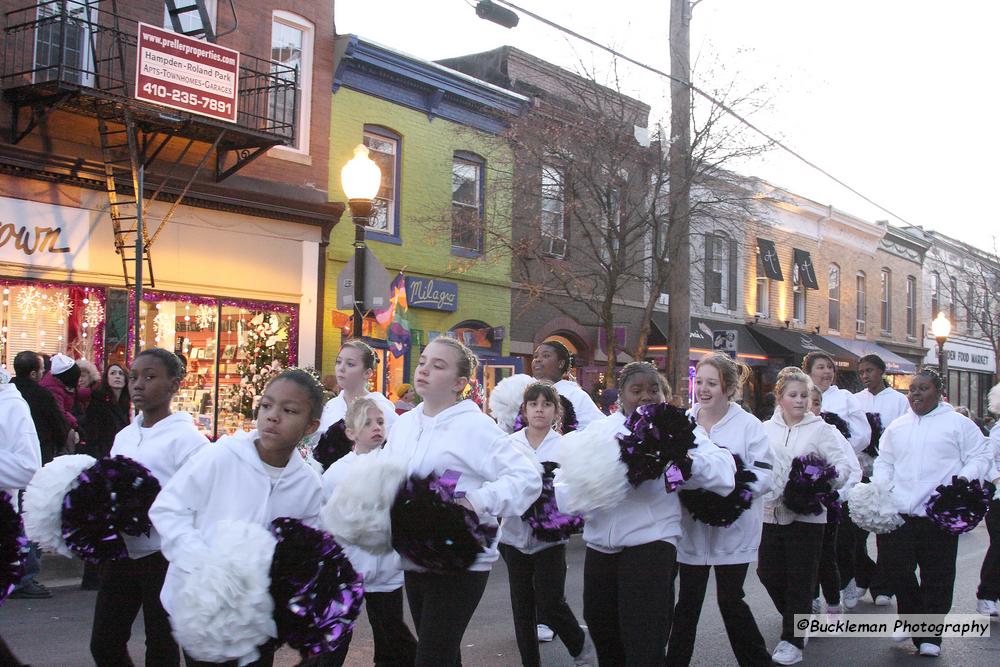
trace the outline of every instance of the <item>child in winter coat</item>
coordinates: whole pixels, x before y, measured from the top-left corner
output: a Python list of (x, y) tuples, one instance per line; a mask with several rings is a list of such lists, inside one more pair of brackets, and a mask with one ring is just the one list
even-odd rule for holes
[[(301, 440), (317, 429), (322, 408), (323, 390), (311, 375), (299, 369), (289, 369), (280, 373), (270, 381), (262, 394), (257, 413), (257, 430), (224, 437), (186, 465), (163, 489), (150, 510), (150, 517), (162, 540), (163, 552), (170, 564), (160, 598), (169, 613), (185, 574), (197, 569), (208, 551), (206, 538), (219, 522), (238, 520), (269, 527), (274, 519), (284, 517), (298, 519), (315, 528), (322, 503), (322, 488), (319, 476), (295, 449)], [(256, 655), (246, 656), (245, 660), (258, 667), (272, 665), (273, 649), (264, 648)], [(209, 664), (188, 659), (188, 666)]]
[[(340, 542), (353, 565), (364, 577), (366, 611), (372, 629), (375, 664), (403, 666), (414, 664), (417, 642), (405, 622), (403, 614), (403, 574), (399, 555), (393, 551), (383, 554), (373, 554), (359, 547)], [(385, 442), (387, 429), (381, 406), (372, 398), (362, 397), (355, 400), (347, 409), (345, 417), (346, 435), (354, 444), (353, 451), (334, 462), (322, 476), (324, 500), (329, 500), (338, 484), (351, 474), (351, 468), (358, 458), (381, 448)], [(339, 661), (331, 660), (322, 663), (326, 667), (336, 667), (343, 663), (343, 655)], [(344, 657), (348, 643), (344, 642)]]

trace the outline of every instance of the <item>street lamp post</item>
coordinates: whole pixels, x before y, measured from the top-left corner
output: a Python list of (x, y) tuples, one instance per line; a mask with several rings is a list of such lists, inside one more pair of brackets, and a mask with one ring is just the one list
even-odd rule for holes
[(944, 347), (951, 331), (952, 324), (942, 311), (938, 313), (937, 317), (931, 322), (931, 331), (937, 343), (938, 349), (938, 360), (939, 372), (941, 376), (945, 396), (949, 397), (949, 392), (947, 372), (948, 372), (947, 358), (944, 353)]
[(381, 173), (377, 165), (368, 156), (369, 150), (362, 143), (354, 148), (354, 156), (341, 170), (342, 187), (348, 198), (348, 203), (355, 226), (354, 251), (354, 308), (352, 334), (353, 338), (360, 338), (363, 334), (363, 324), (365, 309), (365, 296), (364, 292), (366, 247), (365, 240), (365, 231), (373, 206), (373, 202), (381, 183)]

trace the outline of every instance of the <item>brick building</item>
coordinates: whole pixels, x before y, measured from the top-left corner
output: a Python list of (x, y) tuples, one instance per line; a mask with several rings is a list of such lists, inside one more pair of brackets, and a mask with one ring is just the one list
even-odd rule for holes
[[(239, 2), (234, 16), (230, 3), (204, 0), (205, 22), (197, 11), (170, 18), (161, 0), (40, 2), (1, 0), (5, 19), (2, 111), (6, 130), (0, 143), (0, 208), (5, 241), (0, 242), (0, 280), (3, 284), (1, 362), (7, 365), (20, 349), (68, 353), (98, 362), (127, 359), (136, 347), (161, 346), (185, 355), (190, 371), (174, 407), (194, 412), (200, 427), (210, 435), (250, 426), (254, 393), (243, 384), (271, 362), (313, 365), (317, 355), (317, 282), (321, 242), (345, 208), (328, 197), (330, 91), (333, 71), (333, 4), (288, 0)], [(185, 84), (135, 86), (140, 22), (149, 25), (141, 62), (160, 64)], [(134, 261), (139, 213), (143, 219), (145, 252)], [(136, 266), (141, 266), (142, 299), (136, 299)], [(157, 28), (177, 29), (191, 37), (160, 33)], [(217, 51), (212, 44), (239, 52), (238, 65), (229, 51)], [(252, 335), (269, 332), (254, 346)], [(140, 92), (159, 101), (139, 101)]]

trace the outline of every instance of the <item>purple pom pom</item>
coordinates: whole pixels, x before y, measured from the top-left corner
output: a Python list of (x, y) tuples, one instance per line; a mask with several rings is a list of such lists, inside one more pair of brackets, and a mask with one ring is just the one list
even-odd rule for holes
[(845, 420), (835, 413), (831, 412), (821, 412), (820, 416), (826, 423), (834, 426), (842, 434), (845, 439), (850, 439), (851, 433), (849, 426)]
[(345, 421), (341, 419), (330, 426), (317, 443), (312, 452), (314, 459), (322, 465), (324, 471), (335, 462), (353, 450), (353, 442), (347, 437)]
[(667, 403), (640, 406), (627, 420), (625, 426), (630, 433), (618, 436), (622, 462), (626, 464), (628, 481), (635, 488), (643, 482), (663, 477), (667, 492), (674, 491), (691, 476), (691, 461), (687, 452), (696, 446), (694, 433), (695, 423), (683, 410)]
[(275, 605), (274, 614), (279, 640), (300, 651), (304, 657), (332, 653), (350, 638), (354, 623), (361, 609), (364, 593), (362, 577), (355, 570), (339, 544), (327, 533), (311, 528), (297, 519), (277, 518), (271, 524), (270, 530), (277, 540), (270, 572), (270, 591)]
[(444, 573), (466, 570), (496, 537), (497, 527), (481, 524), (476, 513), (456, 503), (459, 496), (455, 491), (458, 473), (447, 471), (440, 479), (434, 472), (426, 478), (411, 476), (400, 490), (390, 511), (392, 546), (401, 555), (420, 567), (429, 571)]
[(159, 482), (146, 467), (128, 457), (116, 456), (100, 459), (77, 477), (78, 486), (67, 493), (63, 500), (61, 517), (62, 535), (68, 547), (83, 560), (94, 563), (127, 558), (128, 552), (122, 534), (134, 536), (148, 535), (152, 527), (147, 513), (160, 490)]
[(929, 519), (944, 531), (957, 535), (973, 530), (986, 515), (991, 499), (995, 492), (995, 486), (990, 482), (983, 483), (977, 479), (970, 481), (954, 476), (950, 485), (939, 485), (926, 504), (926, 514)]
[(739, 455), (733, 454), (737, 470), (735, 477), (736, 485), (732, 492), (724, 496), (704, 490), (679, 490), (679, 498), (681, 502), (694, 519), (712, 526), (723, 527), (732, 525), (752, 505), (753, 497), (750, 485), (757, 480), (756, 474), (746, 467)]
[(0, 490), (0, 602), (7, 598), (24, 575), (24, 560), (28, 550), (28, 543), (25, 537), (21, 518), (13, 508), (11, 496), (6, 492)]
[(844, 503), (838, 499), (840, 495), (834, 492), (831, 497), (824, 499), (825, 506), (827, 511), (827, 524), (841, 524), (845, 514)]
[(884, 430), (879, 413), (866, 413), (866, 417), (871, 429), (871, 434), (870, 443), (863, 452), (875, 459), (879, 453), (879, 448), (880, 438)]
[(542, 463), (544, 469), (542, 477), (543, 485), (541, 495), (524, 514), (520, 517), (529, 524), (535, 537), (539, 540), (545, 542), (556, 542), (567, 539), (571, 535), (582, 530), (584, 518), (580, 515), (569, 515), (559, 512), (555, 497), (553, 483), (554, 471), (560, 466), (556, 463), (547, 461)]
[(794, 513), (802, 515), (818, 515), (822, 513), (825, 506), (836, 499), (836, 494), (832, 488), (832, 483), (837, 477), (837, 472), (834, 466), (828, 464), (824, 458), (817, 455), (799, 456), (792, 460), (789, 476), (783, 492), (783, 503)]

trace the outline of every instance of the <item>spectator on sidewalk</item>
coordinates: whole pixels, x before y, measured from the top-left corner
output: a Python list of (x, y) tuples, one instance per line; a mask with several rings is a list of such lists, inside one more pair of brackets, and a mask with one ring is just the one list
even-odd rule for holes
[(69, 428), (61, 410), (51, 393), (39, 385), (39, 381), (43, 374), (43, 360), (37, 353), (30, 351), (22, 351), (15, 356), (13, 363), (15, 376), (12, 382), (28, 405), (40, 445), (42, 465), (50, 462), (58, 451), (65, 447)]
[(51, 393), (61, 411), (70, 431), (69, 436), (65, 442), (57, 449), (56, 453), (73, 453), (74, 448), (79, 440), (79, 424), (77, 418), (74, 414), (74, 406), (76, 402), (76, 390), (81, 371), (72, 358), (62, 354), (56, 354), (51, 357), (51, 370), (40, 379), (39, 385)]

